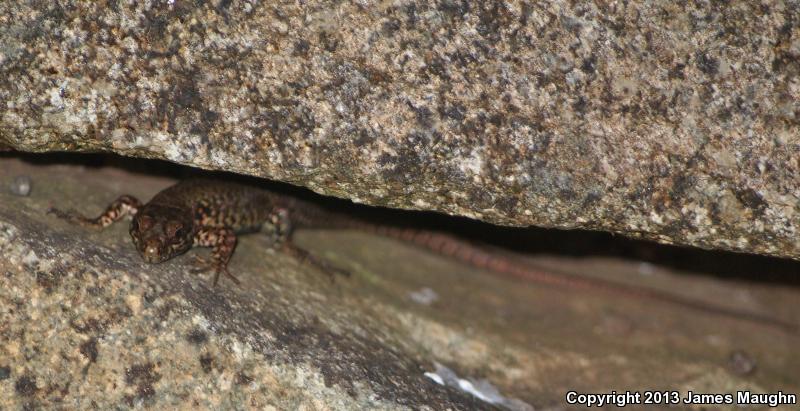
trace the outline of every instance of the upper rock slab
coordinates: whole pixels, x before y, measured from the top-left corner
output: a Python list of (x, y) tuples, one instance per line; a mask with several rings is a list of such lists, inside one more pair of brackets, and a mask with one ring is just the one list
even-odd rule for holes
[(250, 174), (306, 185), (317, 191), (378, 205), (437, 210), (502, 224), (592, 228), (693, 245), (800, 258), (798, 199), (800, 195), (800, 5), (781, 2), (678, 3), (666, 1), (590, 4), (559, 1), (539, 2), (398, 1), (390, 2), (192, 2), (179, 0), (135, 2), (0, 2), (0, 142), (22, 150), (104, 150)]

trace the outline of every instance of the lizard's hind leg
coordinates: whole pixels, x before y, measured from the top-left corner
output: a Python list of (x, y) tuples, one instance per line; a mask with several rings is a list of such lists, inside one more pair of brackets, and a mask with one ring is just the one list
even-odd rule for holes
[(335, 274), (350, 276), (349, 272), (343, 269), (337, 267), (326, 260), (318, 257), (306, 250), (295, 245), (292, 241), (291, 236), (293, 232), (293, 228), (288, 210), (284, 209), (279, 209), (269, 218), (269, 223), (262, 227), (262, 232), (266, 233), (270, 238), (271, 246), (299, 260), (303, 263), (308, 263), (330, 276), (332, 281)]
[(279, 248), (284, 244), (290, 242), (293, 229), (288, 210), (282, 208), (278, 209), (269, 216), (268, 221), (261, 226), (260, 231), (267, 236), (272, 248)]
[(55, 208), (48, 209), (48, 213), (73, 223), (91, 227), (104, 228), (129, 215), (134, 216), (142, 206), (141, 202), (133, 196), (127, 195), (122, 195), (110, 204), (102, 214), (94, 218), (89, 218), (82, 215), (74, 210), (63, 211)]
[(316, 256), (310, 252), (293, 244), (292, 242), (288, 241), (281, 244), (281, 251), (298, 259), (302, 263), (308, 263), (329, 276), (332, 282), (334, 279), (334, 274), (345, 276), (350, 276), (350, 272), (344, 269), (338, 267), (331, 263), (327, 260)]

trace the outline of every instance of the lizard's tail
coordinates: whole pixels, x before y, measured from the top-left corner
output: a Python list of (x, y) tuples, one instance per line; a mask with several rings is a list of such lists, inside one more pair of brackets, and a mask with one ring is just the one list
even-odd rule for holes
[(568, 289), (598, 290), (612, 294), (622, 295), (643, 300), (653, 300), (681, 306), (705, 313), (751, 322), (778, 329), (791, 334), (798, 334), (800, 327), (796, 324), (759, 313), (714, 305), (700, 301), (648, 288), (643, 288), (600, 279), (565, 273), (555, 273), (534, 268), (527, 265), (515, 262), (500, 256), (493, 255), (479, 247), (444, 233), (377, 225), (350, 220), (346, 228), (358, 229), (384, 236), (397, 239), (423, 247), (441, 255), (457, 259), (472, 266), (510, 277), (547, 285)]
[(312, 204), (290, 204), (294, 210), (303, 210), (292, 215), (292, 222), (295, 228), (307, 227), (325, 229), (354, 229), (396, 239), (422, 247), (438, 254), (456, 259), (475, 267), (513, 278), (568, 289), (593, 290), (644, 300), (653, 300), (685, 307), (697, 311), (743, 321), (748, 321), (792, 334), (800, 334), (800, 325), (775, 318), (765, 314), (719, 306), (669, 293), (653, 289), (632, 286), (602, 279), (567, 273), (559, 273), (542, 270), (493, 254), (481, 247), (442, 232), (377, 224), (324, 209)]

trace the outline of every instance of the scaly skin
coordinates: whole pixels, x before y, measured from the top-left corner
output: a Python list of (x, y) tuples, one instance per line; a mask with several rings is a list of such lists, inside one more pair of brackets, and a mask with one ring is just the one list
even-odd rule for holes
[(454, 258), (476, 267), (523, 280), (567, 288), (605, 291), (642, 299), (662, 301), (717, 315), (750, 321), (796, 333), (797, 325), (759, 314), (710, 305), (676, 295), (570, 274), (559, 274), (538, 270), (493, 254), (466, 241), (438, 232), (375, 225), (325, 210), (316, 204), (305, 202), (291, 196), (232, 182), (213, 180), (185, 180), (158, 193), (146, 205), (130, 195), (123, 195), (109, 205), (103, 214), (95, 218), (88, 218), (76, 213), (50, 209), (51, 213), (76, 223), (92, 227), (106, 227), (128, 215), (133, 216), (130, 228), (130, 234), (137, 249), (144, 260), (150, 263), (159, 263), (184, 253), (194, 246), (212, 247), (212, 262), (203, 264), (200, 270), (214, 269), (215, 273), (213, 283), (217, 284), (220, 275), (224, 274), (238, 284), (239, 280), (229, 273), (227, 267), (235, 248), (238, 234), (264, 232), (269, 234), (274, 245), (317, 266), (326, 272), (340, 271), (292, 244), (291, 235), (294, 228), (301, 227), (332, 228), (354, 228), (398, 239), (421, 246), (442, 255)]
[(227, 267), (236, 245), (238, 234), (262, 231), (271, 233), (275, 245), (285, 244), (284, 248), (288, 251), (307, 257), (303, 252), (286, 243), (290, 232), (287, 210), (282, 204), (281, 197), (270, 192), (240, 184), (211, 180), (187, 180), (163, 190), (145, 204), (130, 195), (123, 195), (109, 205), (101, 215), (95, 218), (88, 218), (76, 213), (51, 209), (50, 213), (82, 225), (101, 228), (106, 227), (127, 216), (133, 216), (130, 226), (130, 234), (138, 252), (147, 263), (159, 263), (184, 253), (194, 246), (212, 247), (212, 261), (200, 270), (211, 268), (215, 271), (214, 286), (218, 281), (220, 274), (224, 274), (238, 284), (238, 279), (229, 273)]

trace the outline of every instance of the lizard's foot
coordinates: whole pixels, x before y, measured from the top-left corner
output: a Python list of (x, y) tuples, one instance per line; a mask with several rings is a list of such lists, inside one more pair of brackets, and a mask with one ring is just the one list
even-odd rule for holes
[(51, 207), (47, 209), (46, 213), (54, 216), (61, 219), (71, 222), (75, 222), (81, 219), (80, 213), (79, 215), (75, 209), (63, 210), (57, 208)]
[(88, 218), (73, 210), (63, 211), (52, 207), (47, 210), (47, 214), (52, 214), (59, 218), (64, 219), (72, 223), (94, 228), (101, 228), (106, 227), (126, 216), (132, 216), (136, 214), (139, 208), (141, 208), (141, 203), (136, 198), (129, 195), (122, 195), (110, 204), (102, 214), (95, 218)]
[(213, 283), (215, 287), (218, 282), (220, 275), (224, 274), (238, 285), (241, 282), (226, 269), (235, 248), (237, 240), (236, 236), (232, 229), (224, 227), (219, 228), (209, 227), (203, 227), (195, 233), (194, 244), (200, 246), (213, 247), (211, 263), (206, 262), (199, 258), (196, 259), (203, 262), (206, 270), (213, 269), (215, 272)]
[(226, 267), (220, 264), (216, 264), (205, 259), (199, 256), (193, 256), (195, 266), (188, 271), (193, 274), (202, 274), (210, 271), (214, 271), (213, 286), (216, 286), (219, 280), (220, 275), (223, 274), (232, 280), (235, 284), (239, 285), (241, 284), (240, 280), (230, 273)]
[(302, 263), (310, 264), (329, 276), (332, 283), (337, 275), (348, 277), (352, 275), (350, 272), (334, 265), (326, 260), (315, 256), (309, 252), (290, 243), (288, 242), (282, 244), (282, 251), (298, 259)]
[(98, 228), (101, 226), (92, 220), (82, 215), (73, 209), (65, 210), (58, 209), (58, 208), (51, 207), (47, 210), (47, 214), (51, 214), (60, 219), (62, 219), (70, 223), (80, 225), (86, 227)]
[(200, 273), (208, 271), (211, 267), (211, 263), (207, 259), (203, 258), (198, 255), (194, 255), (192, 258), (194, 267), (190, 269), (190, 273)]

